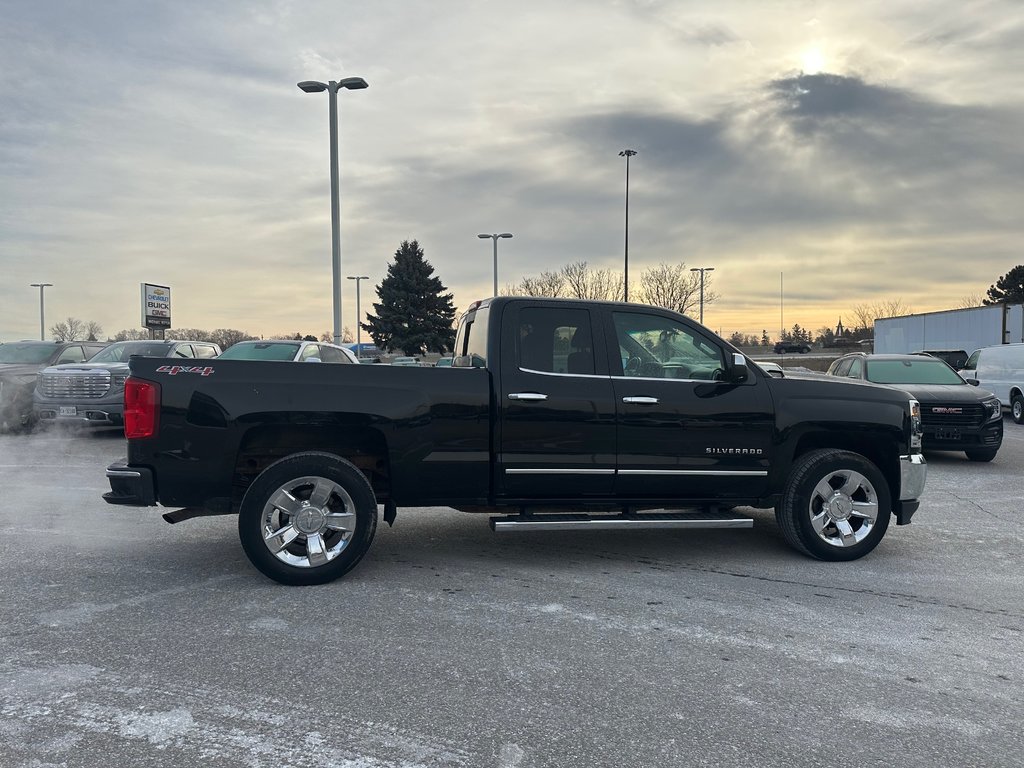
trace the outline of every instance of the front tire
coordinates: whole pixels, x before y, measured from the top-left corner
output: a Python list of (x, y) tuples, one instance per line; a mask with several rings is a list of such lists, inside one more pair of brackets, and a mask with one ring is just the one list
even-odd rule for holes
[(276, 462), (263, 471), (246, 491), (239, 513), (239, 535), (242, 546), (251, 563), (266, 576), (285, 585), (310, 585), (327, 583), (340, 577), (356, 565), (368, 549), (375, 534), (377, 519), (376, 498), (368, 481), (361, 471), (347, 460), (329, 453), (307, 452), (289, 456)]
[(1024, 423), (1024, 398), (1019, 394), (1014, 394), (1011, 399), (1011, 415), (1015, 423), (1019, 424)]
[(862, 557), (875, 548), (887, 530), (892, 509), (889, 487), (883, 475), (873, 463), (860, 454), (834, 449), (821, 449), (811, 451), (797, 458), (791, 471), (782, 499), (776, 509), (776, 518), (784, 538), (791, 547), (809, 556), (826, 561), (848, 561)]
[(989, 448), (987, 449), (973, 449), (965, 451), (966, 456), (970, 461), (977, 462), (991, 462), (996, 456), (999, 448), (993, 449)]

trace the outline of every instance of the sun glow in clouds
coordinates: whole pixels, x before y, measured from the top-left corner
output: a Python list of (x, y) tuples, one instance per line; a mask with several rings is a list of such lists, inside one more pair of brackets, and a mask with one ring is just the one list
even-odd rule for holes
[(824, 67), (824, 57), (819, 48), (815, 47), (804, 51), (801, 55), (801, 69), (806, 74), (816, 74), (822, 71)]

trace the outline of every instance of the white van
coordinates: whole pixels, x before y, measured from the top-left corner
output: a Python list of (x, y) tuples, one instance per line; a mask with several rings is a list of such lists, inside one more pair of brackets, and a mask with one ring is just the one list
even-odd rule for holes
[(1014, 343), (981, 348), (972, 353), (960, 374), (971, 383), (975, 383), (996, 395), (1004, 406), (1009, 406), (1012, 417), (1017, 424), (1024, 423), (1024, 343)]

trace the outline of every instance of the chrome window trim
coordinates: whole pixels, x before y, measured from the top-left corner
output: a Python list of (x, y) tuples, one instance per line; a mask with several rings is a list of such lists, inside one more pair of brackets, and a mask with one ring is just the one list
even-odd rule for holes
[(547, 376), (580, 378), (601, 379), (608, 379), (612, 378), (611, 376), (598, 374), (587, 374), (565, 373), (542, 371), (531, 369), (522, 368), (518, 368), (519, 372), (529, 373)]
[(657, 377), (637, 377), (621, 375), (622, 376), (610, 376), (613, 380), (632, 381), (674, 382), (689, 383), (728, 383), (722, 380), (710, 379), (671, 378)]

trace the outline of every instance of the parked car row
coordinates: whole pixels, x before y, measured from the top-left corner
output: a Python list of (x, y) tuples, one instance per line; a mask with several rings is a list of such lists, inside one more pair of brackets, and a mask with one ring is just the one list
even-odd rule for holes
[(224, 352), (215, 343), (183, 340), (139, 340), (109, 343), (86, 341), (53, 342), (41, 341), (8, 342), (0, 345), (0, 429), (17, 430), (31, 427), (35, 422), (85, 424), (97, 426), (120, 426), (123, 422), (125, 382), (129, 374), (128, 359), (133, 356), (196, 360), (211, 358), (355, 364), (359, 362), (354, 353), (343, 347), (328, 343), (290, 340), (262, 340), (237, 343)]

